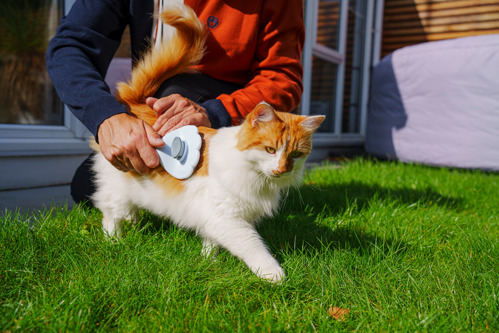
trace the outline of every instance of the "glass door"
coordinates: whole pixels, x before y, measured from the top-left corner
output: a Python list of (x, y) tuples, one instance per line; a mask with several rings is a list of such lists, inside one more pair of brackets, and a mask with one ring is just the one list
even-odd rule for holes
[(301, 107), (301, 114), (321, 114), (326, 115), (325, 121), (314, 139), (314, 147), (334, 147), (340, 145), (359, 145), (363, 144), (366, 123), (370, 73), (373, 60), (380, 55), (376, 51), (379, 46), (379, 39), (375, 39), (376, 45), (372, 42), (380, 33), (378, 23), (381, 22), (383, 1), (379, 0), (305, 0), (306, 41), (303, 55), (304, 73), (304, 90)]
[(304, 62), (304, 91), (302, 103), (302, 114), (319, 114), (326, 115), (326, 119), (320, 129), (321, 132), (333, 132), (337, 122), (334, 116), (334, 110), (342, 106), (336, 104), (342, 101), (334, 97), (342, 95), (343, 85), (346, 32), (348, 1), (309, 0), (305, 2), (306, 24), (306, 43), (303, 56)]

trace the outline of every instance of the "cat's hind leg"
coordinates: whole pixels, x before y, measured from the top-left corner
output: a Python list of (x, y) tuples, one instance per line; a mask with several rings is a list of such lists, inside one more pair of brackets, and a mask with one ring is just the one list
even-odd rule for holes
[(122, 225), (123, 220), (119, 219), (115, 219), (112, 217), (104, 215), (102, 220), (103, 230), (106, 236), (111, 237), (118, 237), (121, 235)]
[(109, 185), (101, 183), (93, 198), (94, 205), (102, 212), (102, 220), (103, 230), (109, 237), (119, 237), (121, 234), (123, 221), (128, 220), (135, 222), (138, 216), (138, 211), (135, 205), (132, 204), (127, 197), (118, 191), (113, 190)]
[(119, 236), (121, 233), (122, 222), (134, 213), (129, 202), (128, 194), (130, 191), (127, 187), (129, 184), (128, 178), (120, 171), (114, 168), (104, 157), (101, 153), (95, 153), (93, 161), (92, 169), (94, 173), (94, 178), (96, 190), (91, 199), (95, 207), (101, 211), (103, 216), (102, 222), (104, 233), (111, 237)]
[(123, 221), (128, 221), (133, 223), (137, 223), (138, 219), (138, 209), (135, 208), (128, 205), (124, 205), (120, 207), (109, 208), (100, 208), (103, 215), (102, 223), (103, 229), (107, 236), (112, 237), (120, 237), (122, 229)]

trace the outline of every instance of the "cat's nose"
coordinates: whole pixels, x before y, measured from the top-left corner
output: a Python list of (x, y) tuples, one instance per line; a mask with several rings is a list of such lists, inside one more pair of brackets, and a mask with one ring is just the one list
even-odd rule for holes
[(290, 172), (292, 170), (288, 170), (287, 168), (279, 168), (272, 170), (272, 171), (275, 176), (282, 175), (282, 174)]
[(276, 176), (290, 172), (293, 170), (294, 161), (292, 159), (286, 158), (281, 158), (281, 159), (278, 164), (276, 169), (272, 170), (273, 174)]

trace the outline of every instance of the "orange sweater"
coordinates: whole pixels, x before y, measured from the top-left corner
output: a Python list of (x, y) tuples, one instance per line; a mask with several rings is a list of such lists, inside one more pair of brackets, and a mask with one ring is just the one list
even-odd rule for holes
[[(202, 22), (208, 27), (207, 52), (198, 69), (213, 78), (238, 84), (244, 87), (229, 95), (221, 95), (207, 112), (224, 123), (218, 125), (228, 126), (229, 116), (234, 126), (261, 101), (265, 101), (282, 111), (290, 111), (298, 105), (302, 91), (302, 77), (301, 54), (304, 41), (303, 0), (185, 0), (185, 4), (193, 8)], [(115, 99), (104, 80), (109, 64), (119, 44), (125, 27), (130, 26), (132, 49), (132, 55), (139, 59), (149, 45), (143, 41), (150, 36), (153, 29), (154, 0), (86, 0), (75, 2), (67, 16), (63, 17), (55, 37), (51, 40), (47, 53), (47, 69), (60, 96), (79, 120), (95, 135), (103, 121), (113, 115), (127, 112), (126, 108)], [(220, 111), (218, 104), (225, 109)]]
[(185, 0), (184, 3), (194, 9), (202, 23), (208, 27), (207, 52), (197, 69), (210, 77), (244, 86), (230, 95), (222, 95), (218, 97), (231, 116), (233, 125), (238, 124), (260, 101), (265, 101), (281, 111), (292, 111), (299, 103), (303, 89), (301, 57), (305, 35), (303, 19), (303, 0), (254, 0), (222, 1)]

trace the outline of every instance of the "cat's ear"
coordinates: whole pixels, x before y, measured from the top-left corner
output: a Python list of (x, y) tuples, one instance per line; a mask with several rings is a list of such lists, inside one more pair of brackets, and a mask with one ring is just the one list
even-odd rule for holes
[(248, 121), (251, 123), (252, 127), (256, 127), (260, 122), (268, 122), (276, 119), (277, 117), (274, 110), (272, 106), (271, 106), (265, 102), (260, 102), (255, 108), (249, 115), (249, 117)]
[(312, 132), (317, 130), (317, 129), (325, 119), (325, 116), (321, 115), (317, 116), (306, 116), (305, 118), (300, 124), (305, 130), (310, 131)]

